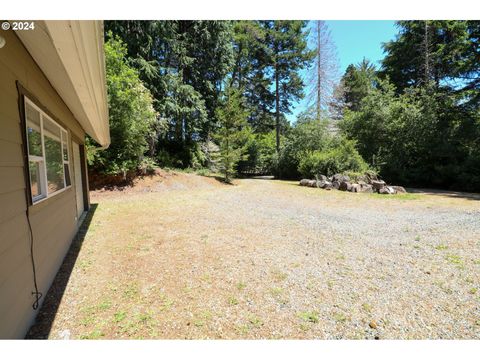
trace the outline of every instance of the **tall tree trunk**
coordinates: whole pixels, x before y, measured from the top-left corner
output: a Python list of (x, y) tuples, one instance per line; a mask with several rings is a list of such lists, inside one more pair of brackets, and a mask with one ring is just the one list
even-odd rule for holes
[(424, 78), (425, 84), (427, 84), (429, 80), (430, 74), (429, 61), (430, 63), (429, 54), (429, 47), (428, 28), (428, 22), (429, 21), (425, 20), (425, 40), (424, 38), (425, 47), (424, 52), (425, 50), (425, 71)]
[(320, 20), (316, 22), (317, 28), (317, 98), (316, 105), (317, 115), (317, 119), (320, 119), (321, 107), (321, 53), (321, 38), (320, 40), (321, 32)]
[(279, 88), (279, 82), (278, 65), (276, 61), (275, 63), (275, 82), (276, 104), (276, 151), (278, 155), (280, 151), (280, 109)]

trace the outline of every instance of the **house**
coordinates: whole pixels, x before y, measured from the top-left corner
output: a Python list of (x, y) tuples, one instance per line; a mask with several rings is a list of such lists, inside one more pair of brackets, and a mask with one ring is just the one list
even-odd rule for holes
[(89, 206), (85, 151), (85, 134), (89, 135), (105, 148), (110, 143), (103, 43), (103, 21), (38, 21), (25, 23), (21, 29), (11, 21), (0, 32), (0, 338), (23, 338), (34, 320), (38, 310), (63, 260)]

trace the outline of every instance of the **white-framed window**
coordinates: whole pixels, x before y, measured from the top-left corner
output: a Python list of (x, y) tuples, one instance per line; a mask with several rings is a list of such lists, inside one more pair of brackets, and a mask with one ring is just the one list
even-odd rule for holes
[(71, 186), (70, 170), (69, 137), (68, 132), (25, 96), (25, 112), (27, 144), (29, 167), (30, 187), (33, 204), (63, 191)]

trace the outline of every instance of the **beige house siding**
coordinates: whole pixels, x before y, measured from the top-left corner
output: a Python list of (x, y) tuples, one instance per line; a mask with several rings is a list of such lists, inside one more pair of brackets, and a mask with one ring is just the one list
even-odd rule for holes
[[(30, 240), (26, 212), (26, 202), (23, 162), (22, 137), (18, 104), (19, 98), (16, 80), (30, 93), (69, 131), (70, 135), (83, 142), (84, 132), (67, 107), (53, 88), (13, 31), (5, 31), (1, 33), (6, 40), (6, 44), (0, 51), (0, 244), (0, 338), (23, 338), (37, 313), (32, 309), (34, 288), (32, 266), (30, 256)], [(34, 239), (34, 253), (39, 291), (45, 296), (75, 235), (77, 228), (74, 174), (73, 161), (70, 161), (72, 186), (64, 191), (30, 207), (29, 213)], [(72, 146), (70, 137), (69, 148), (72, 155)]]

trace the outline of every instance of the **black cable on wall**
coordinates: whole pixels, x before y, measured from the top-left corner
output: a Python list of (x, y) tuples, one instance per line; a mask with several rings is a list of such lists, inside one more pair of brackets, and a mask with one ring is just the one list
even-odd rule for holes
[(16, 81), (18, 96), (18, 105), (20, 117), (20, 131), (22, 135), (22, 147), (24, 167), (25, 190), (26, 210), (25, 212), (28, 225), (30, 244), (30, 254), (33, 276), (34, 290), (31, 294), (36, 298), (32, 306), (34, 310), (38, 309), (40, 300), (44, 294), (38, 291), (37, 278), (34, 254), (34, 236), (29, 215), (29, 207), (33, 204), (30, 186), (30, 177), (28, 163), (29, 165), (26, 128), (25, 106), (24, 95), (26, 91), (20, 83)]

